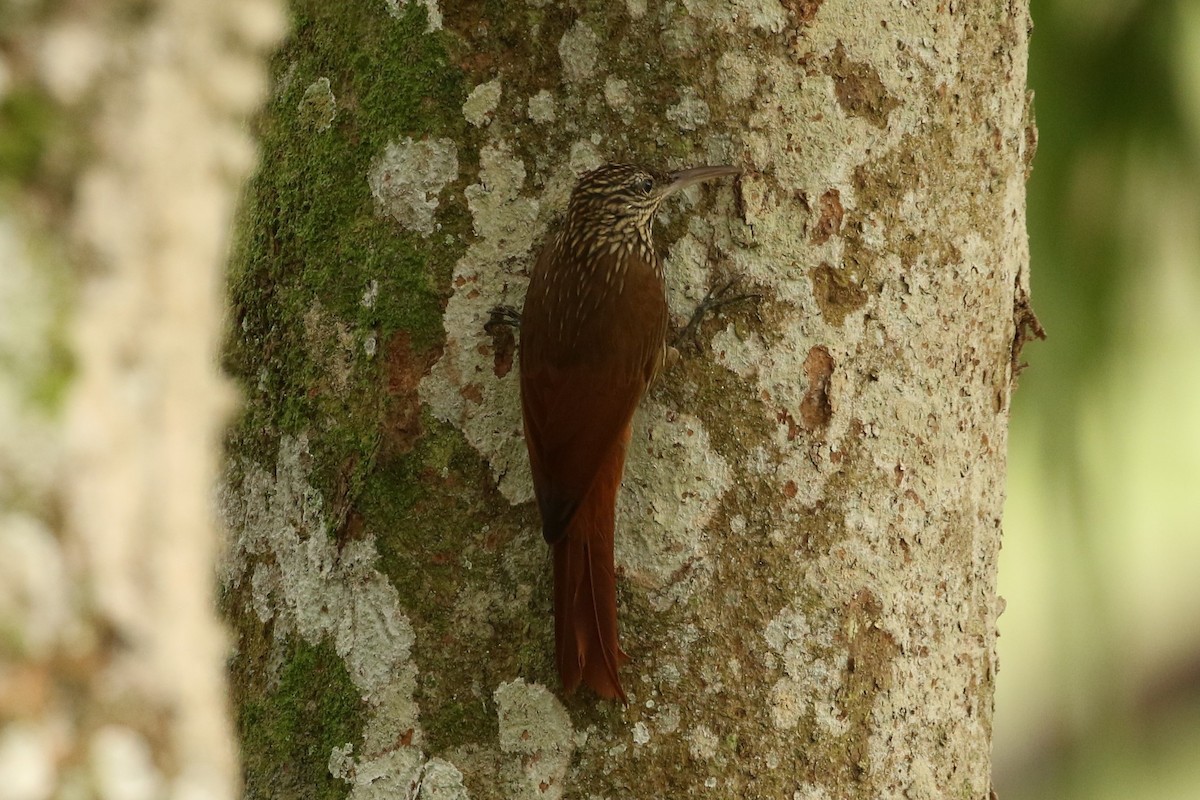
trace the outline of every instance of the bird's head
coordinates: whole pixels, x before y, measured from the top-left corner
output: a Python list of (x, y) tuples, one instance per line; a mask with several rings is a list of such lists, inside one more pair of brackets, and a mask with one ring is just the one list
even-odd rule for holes
[(626, 164), (606, 164), (583, 174), (573, 191), (568, 208), (568, 224), (593, 224), (611, 236), (622, 237), (637, 233), (648, 240), (653, 217), (665, 199), (679, 190), (696, 183), (741, 172), (737, 168), (729, 166), (702, 166), (670, 173), (663, 173), (644, 167)]

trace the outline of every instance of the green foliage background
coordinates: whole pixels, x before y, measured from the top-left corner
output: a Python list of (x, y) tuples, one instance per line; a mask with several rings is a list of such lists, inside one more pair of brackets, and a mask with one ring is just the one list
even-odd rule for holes
[(1200, 4), (1192, 0), (1034, 0), (1030, 77), (1041, 139), (1028, 192), (1034, 305), (1051, 338), (1024, 351), (1032, 367), (1022, 375), (1012, 420), (1009, 494), (1000, 582), (1010, 606), (1001, 621), (1001, 657), (996, 720), (996, 788), (1001, 798), (1190, 798), (1200, 796), (1200, 553), (1200, 180)]

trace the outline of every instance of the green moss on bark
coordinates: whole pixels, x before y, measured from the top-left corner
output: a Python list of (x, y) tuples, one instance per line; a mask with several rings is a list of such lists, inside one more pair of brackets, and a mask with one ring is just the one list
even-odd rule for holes
[[(263, 161), (245, 196), (229, 279), (231, 314), (224, 364), (240, 385), (245, 404), (228, 442), (231, 457), (271, 464), (281, 435), (306, 433), (310, 443), (311, 477), (330, 511), (331, 534), (341, 540), (356, 535), (363, 520), (380, 537), (383, 565), (427, 636), (447, 628), (428, 602), (450, 603), (456, 565), (414, 560), (420, 555), (459, 549), (436, 536), (416, 550), (397, 521), (423, 497), (422, 482), (460, 457), (461, 438), (444, 430), (424, 437), (419, 416), (408, 434), (422, 444), (382, 450), (399, 402), (415, 402), (415, 383), (441, 346), (443, 308), (470, 223), (458, 181), (447, 185), (436, 217), (441, 229), (427, 237), (404, 229), (377, 210), (367, 178), (372, 161), (394, 140), (447, 137), (461, 144), (471, 139), (460, 112), (465, 82), (447, 58), (448, 33), (427, 33), (424, 7), (410, 2), (395, 19), (382, 2), (348, 13), (340, 6), (309, 0), (293, 1), (293, 34), (273, 59), (274, 93), (257, 124)], [(239, 593), (226, 605), (242, 646), (232, 666), (248, 797), (345, 797), (347, 784), (328, 773), (332, 748), (360, 741), (365, 710), (340, 658), (329, 643), (313, 644), (291, 637), (276, 689), (264, 688), (271, 666), (271, 630), (245, 609), (248, 598)], [(305, 88), (326, 77), (337, 111), (324, 131), (305, 122)], [(476, 701), (462, 701), (447, 711), (447, 725), (479, 725)], [(439, 510), (445, 537), (465, 535), (463, 511), (448, 506)], [(418, 581), (402, 565), (420, 565)]]
[[(347, 784), (329, 774), (328, 765), (332, 748), (360, 741), (364, 714), (362, 704), (341, 659), (329, 642), (313, 646), (293, 638), (284, 660), (277, 688), (249, 693), (240, 697), (237, 712), (245, 770), (245, 797), (251, 800), (258, 798), (320, 800), (345, 797)], [(257, 668), (265, 669), (266, 664), (258, 663)]]
[[(368, 465), (383, 402), (378, 351), (398, 329), (407, 333), (418, 352), (437, 347), (442, 335), (441, 310), (468, 221), (463, 206), (445, 201), (439, 214), (442, 230), (428, 238), (401, 229), (394, 221), (377, 213), (367, 180), (370, 165), (391, 140), (442, 135), (461, 140), (465, 123), (458, 112), (464, 93), (458, 71), (448, 67), (444, 35), (427, 34), (422, 6), (407, 4), (399, 20), (388, 15), (384, 3), (348, 15), (339, 7), (317, 2), (296, 2), (293, 35), (274, 59), (275, 95), (258, 122), (263, 162), (248, 191), (230, 281), (232, 331), (226, 352), (226, 367), (240, 380), (248, 401), (238, 451), (250, 450), (265, 460), (278, 433), (320, 428), (324, 433), (313, 438), (316, 477), (330, 491), (342, 480), (346, 459)], [(321, 77), (328, 78), (338, 111), (331, 127), (317, 132), (303, 122), (304, 88)], [(262, 437), (255, 447), (243, 437)], [(373, 302), (362, 301), (372, 285)]]

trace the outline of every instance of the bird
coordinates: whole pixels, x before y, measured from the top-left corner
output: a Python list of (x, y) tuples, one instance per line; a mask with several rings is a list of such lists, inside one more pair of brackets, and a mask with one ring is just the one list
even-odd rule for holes
[(668, 308), (663, 263), (653, 246), (653, 220), (664, 200), (687, 186), (741, 172), (733, 166), (700, 166), (667, 174), (632, 164), (605, 164), (582, 175), (573, 189), (563, 223), (548, 236), (532, 269), (520, 320), (519, 377), (524, 433), (544, 539), (552, 550), (554, 581), (555, 659), (564, 692), (571, 695), (583, 682), (602, 698), (628, 703), (617, 669), (629, 659), (618, 643), (614, 555), (615, 511), (635, 409), (668, 359)]

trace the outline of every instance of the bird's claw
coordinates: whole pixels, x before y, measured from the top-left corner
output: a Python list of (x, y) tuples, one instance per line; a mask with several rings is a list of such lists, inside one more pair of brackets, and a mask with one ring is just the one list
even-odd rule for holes
[(496, 305), (490, 311), (488, 320), (483, 327), (486, 332), (492, 333), (497, 326), (504, 326), (514, 328), (520, 328), (521, 314), (515, 307), (504, 305)]
[(700, 326), (706, 315), (727, 306), (751, 300), (757, 301), (761, 299), (761, 295), (756, 293), (747, 293), (728, 296), (729, 292), (740, 282), (739, 278), (735, 277), (726, 281), (718, 287), (711, 289), (695, 308), (688, 322), (674, 337), (674, 344), (678, 345), (686, 341), (691, 343), (695, 349), (700, 350), (698, 338)]

